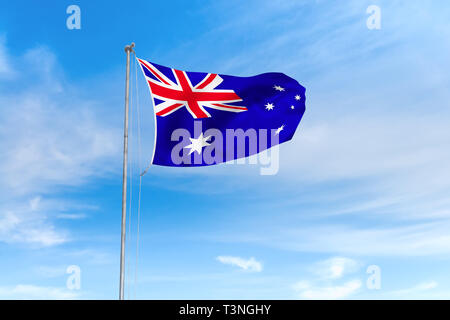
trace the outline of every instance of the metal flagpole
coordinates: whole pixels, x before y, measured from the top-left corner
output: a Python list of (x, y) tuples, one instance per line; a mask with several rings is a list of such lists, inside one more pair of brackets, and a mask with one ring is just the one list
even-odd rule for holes
[(126, 225), (126, 211), (127, 189), (127, 175), (128, 141), (128, 127), (129, 93), (129, 85), (130, 63), (130, 53), (133, 51), (134, 43), (130, 45), (125, 46), (125, 51), (127, 55), (126, 72), (125, 102), (124, 132), (124, 141), (123, 164), (123, 177), (122, 200), (122, 210), (121, 233), (121, 240), (120, 263), (120, 274), (119, 295), (119, 299), (122, 300), (124, 299), (125, 259), (125, 247)]

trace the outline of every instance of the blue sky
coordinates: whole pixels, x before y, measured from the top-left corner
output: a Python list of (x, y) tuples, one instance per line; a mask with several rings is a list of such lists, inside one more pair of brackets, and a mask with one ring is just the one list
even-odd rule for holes
[[(139, 253), (136, 275), (137, 198), (139, 163), (136, 99), (139, 95), (142, 143), (141, 167), (148, 163), (153, 148), (153, 117), (150, 97), (141, 73), (133, 87), (130, 152), (132, 180), (130, 240), (128, 249), (126, 297), (146, 299), (313, 299), (317, 298), (344, 299), (450, 298), (450, 282), (447, 275), (450, 265), (450, 162), (449, 97), (450, 7), (438, 1), (278, 1), (164, 1), (114, 1), (25, 1), (5, 2), (0, 5), (0, 142), (0, 190), (0, 298), (115, 299), (118, 294), (121, 199), (121, 178), (125, 45), (134, 40), (138, 56), (160, 64), (193, 71), (206, 71), (245, 76), (272, 71), (285, 72), (307, 88), (307, 110), (295, 138), (280, 147), (280, 169), (277, 175), (261, 177), (257, 165), (222, 165), (205, 168), (179, 169), (152, 167), (142, 181)], [(66, 29), (66, 8), (73, 3), (81, 7), (81, 30)], [(381, 30), (369, 30), (366, 25), (368, 5), (377, 5), (381, 10)], [(78, 265), (81, 271), (81, 289), (67, 289), (67, 266)], [(375, 264), (381, 271), (381, 289), (368, 289), (366, 269)]]

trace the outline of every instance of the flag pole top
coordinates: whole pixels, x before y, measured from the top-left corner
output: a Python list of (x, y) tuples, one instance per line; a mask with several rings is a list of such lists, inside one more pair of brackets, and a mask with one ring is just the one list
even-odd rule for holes
[(125, 46), (125, 52), (132, 52), (134, 47), (135, 47), (135, 43), (133, 42), (129, 45)]

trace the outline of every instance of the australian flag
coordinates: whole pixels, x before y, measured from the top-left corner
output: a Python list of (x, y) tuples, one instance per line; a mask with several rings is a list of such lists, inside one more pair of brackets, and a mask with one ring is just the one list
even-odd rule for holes
[(295, 132), (305, 111), (305, 88), (296, 81), (282, 73), (266, 73), (249, 77), (241, 77), (211, 73), (183, 71), (159, 65), (142, 59), (138, 59), (151, 93), (154, 105), (155, 119), (155, 143), (152, 164), (166, 166), (202, 166), (216, 164), (250, 156), (292, 139)]

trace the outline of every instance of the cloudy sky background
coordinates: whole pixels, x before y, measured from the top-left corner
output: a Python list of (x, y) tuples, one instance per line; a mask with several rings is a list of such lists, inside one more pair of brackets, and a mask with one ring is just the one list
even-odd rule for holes
[[(133, 95), (130, 153), (132, 178), (130, 241), (128, 249), (126, 297), (147, 299), (220, 298), (241, 299), (343, 299), (450, 298), (450, 282), (446, 273), (450, 266), (450, 162), (449, 97), (450, 7), (438, 1), (275, 1), (219, 1), (205, 5), (203, 1), (152, 3), (144, 1), (112, 3), (107, 1), (45, 2), (18, 1), (0, 4), (0, 175), (0, 298), (112, 299), (117, 297), (119, 266), (124, 69), (124, 45), (134, 40), (138, 56), (161, 64), (194, 71), (209, 71), (243, 76), (278, 70), (295, 78), (307, 88), (307, 110), (294, 140), (280, 147), (280, 170), (276, 176), (261, 176), (256, 165), (227, 165), (189, 170), (152, 167), (142, 181), (139, 251), (136, 266), (138, 171), (148, 163), (153, 143), (153, 118), (150, 98), (140, 73), (136, 84), (133, 64)], [(81, 30), (66, 29), (66, 7), (73, 3), (81, 7)], [(66, 287), (67, 267), (74, 264), (81, 268), (81, 288), (73, 291)], [(369, 30), (366, 25), (368, 5), (381, 7), (381, 30)], [(375, 264), (381, 271), (381, 289), (367, 288), (367, 268)], [(138, 125), (135, 98), (139, 97), (142, 144), (140, 158), (137, 140)]]

